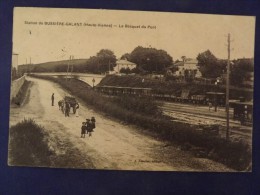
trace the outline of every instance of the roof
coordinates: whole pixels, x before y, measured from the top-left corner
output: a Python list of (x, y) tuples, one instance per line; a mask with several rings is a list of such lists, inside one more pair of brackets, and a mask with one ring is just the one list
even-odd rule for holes
[(140, 89), (141, 91), (141, 89), (146, 90), (152, 90), (152, 88), (147, 88), (133, 87), (128, 87), (114, 86), (109, 86), (106, 85), (102, 86), (95, 86), (98, 88), (107, 88), (122, 89), (138, 89), (136, 90)]
[(131, 65), (136, 65), (136, 64), (126, 60), (118, 60), (117, 59), (116, 64)]
[(196, 59), (186, 59), (186, 61), (185, 62), (181, 61), (174, 64), (176, 66), (184, 66), (184, 64), (196, 64), (197, 65), (198, 64), (198, 60)]
[(253, 106), (253, 102), (251, 101), (244, 102), (236, 101), (230, 101), (228, 102), (232, 105), (238, 104), (239, 105), (244, 105)]
[(225, 95), (225, 93), (219, 92), (206, 92), (206, 94), (210, 94), (219, 95)]

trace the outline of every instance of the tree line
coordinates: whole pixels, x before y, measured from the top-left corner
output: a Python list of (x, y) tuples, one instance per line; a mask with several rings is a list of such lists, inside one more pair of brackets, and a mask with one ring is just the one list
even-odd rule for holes
[[(227, 60), (219, 59), (214, 56), (210, 50), (208, 50), (202, 53), (199, 53), (197, 58), (198, 62), (199, 68), (202, 74), (202, 77), (207, 78), (217, 78), (227, 74)], [(246, 80), (250, 80), (251, 75), (248, 73), (252, 73), (254, 70), (254, 60), (251, 58), (241, 58), (243, 59), (238, 59), (230, 61), (230, 81), (232, 85), (240, 85)]]
[[(126, 53), (122, 55), (120, 59), (127, 60), (136, 64), (137, 66), (134, 70), (126, 69), (122, 69), (121, 72), (127, 74), (132, 72), (137, 73), (151, 73), (164, 74), (169, 66), (174, 67), (171, 69), (175, 71), (179, 68), (177, 66), (174, 68), (175, 63), (179, 61), (179, 60), (174, 61), (172, 57), (164, 50), (148, 47), (137, 46), (131, 53)], [(116, 65), (117, 60), (115, 55), (113, 51), (108, 49), (102, 49), (94, 56), (92, 56), (83, 63), (77, 64), (73, 66), (68, 70), (67, 62), (62, 62), (58, 65), (53, 68), (53, 71), (58, 72), (74, 71), (75, 72), (84, 72), (100, 74), (105, 72), (112, 71)], [(198, 54), (197, 58), (198, 62), (198, 69), (201, 73), (203, 78), (213, 78), (215, 79), (222, 76), (222, 75), (226, 74), (227, 60), (219, 59), (209, 50), (203, 52)], [(231, 74), (230, 76), (231, 84), (240, 85), (245, 79), (250, 79), (248, 72), (254, 72), (254, 66), (253, 59), (248, 59), (244, 58), (231, 61)], [(32, 72), (41, 72), (50, 71), (46, 67), (36, 65), (30, 68)], [(185, 74), (188, 79), (190, 79), (189, 74)], [(72, 61), (71, 64), (72, 65), (76, 61)], [(186, 59), (183, 55), (182, 60)]]

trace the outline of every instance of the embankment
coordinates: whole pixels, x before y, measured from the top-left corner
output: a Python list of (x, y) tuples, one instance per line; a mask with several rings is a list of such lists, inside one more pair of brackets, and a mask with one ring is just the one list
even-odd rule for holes
[(19, 90), (15, 97), (12, 98), (11, 103), (13, 103), (19, 106), (21, 106), (28, 101), (28, 100), (30, 93), (30, 88), (33, 83), (25, 79), (23, 82), (23, 84), (21, 85)]
[(22, 76), (22, 77), (13, 81), (12, 80), (11, 87), (11, 91), (10, 98), (12, 101), (14, 97), (15, 98), (19, 92), (25, 81), (25, 76)]

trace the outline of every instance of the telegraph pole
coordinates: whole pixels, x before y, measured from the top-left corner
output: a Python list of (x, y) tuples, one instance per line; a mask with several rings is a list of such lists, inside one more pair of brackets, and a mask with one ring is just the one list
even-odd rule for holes
[(67, 71), (66, 82), (67, 82), (69, 70), (70, 63), (71, 57), (71, 55), (68, 62)]
[(109, 61), (109, 67), (108, 74), (110, 74), (110, 58)]
[(229, 82), (230, 66), (230, 32), (228, 35), (228, 54), (227, 69), (226, 85), (226, 140), (229, 140)]
[[(71, 65), (71, 74), (72, 76), (74, 66), (72, 62)], [(71, 60), (74, 60), (74, 56), (71, 56)]]
[[(72, 74), (74, 66), (72, 60), (74, 60), (74, 56), (71, 56), (71, 71), (70, 75), (71, 73), (71, 77), (72, 79)], [(70, 81), (71, 81), (71, 80), (70, 79)]]

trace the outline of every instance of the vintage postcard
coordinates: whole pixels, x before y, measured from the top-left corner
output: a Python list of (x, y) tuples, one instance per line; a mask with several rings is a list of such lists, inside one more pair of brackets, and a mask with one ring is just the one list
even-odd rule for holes
[(14, 11), (13, 30), (12, 78), (10, 100), (10, 118), (8, 164), (12, 166), (122, 170), (217, 172), (236, 172), (241, 171), (250, 172), (252, 168), (253, 101), (255, 16), (241, 16), (156, 12), (83, 9), (72, 9), (16, 7)]

